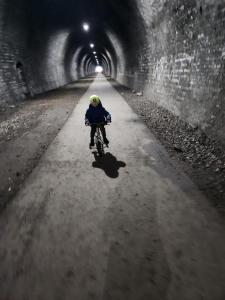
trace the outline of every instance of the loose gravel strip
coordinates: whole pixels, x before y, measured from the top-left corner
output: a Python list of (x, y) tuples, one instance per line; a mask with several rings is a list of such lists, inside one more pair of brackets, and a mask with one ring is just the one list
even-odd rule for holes
[(82, 96), (87, 90), (93, 79), (82, 80), (53, 91), (50, 91), (29, 100), (15, 104), (1, 103), (0, 108), (0, 213), (14, 197), (28, 176), (38, 163), (41, 157), (55, 137), (64, 125), (76, 105)]
[(111, 82), (117, 90), (126, 100), (133, 109), (146, 124), (157, 138), (165, 147), (173, 160), (179, 161), (184, 172), (188, 174), (199, 188), (212, 202), (223, 216), (225, 216), (225, 149), (218, 141), (210, 139), (206, 134), (196, 127), (193, 128), (192, 126), (181, 120), (176, 116), (164, 108), (159, 106), (146, 97), (141, 95), (143, 93), (138, 93), (111, 81)]

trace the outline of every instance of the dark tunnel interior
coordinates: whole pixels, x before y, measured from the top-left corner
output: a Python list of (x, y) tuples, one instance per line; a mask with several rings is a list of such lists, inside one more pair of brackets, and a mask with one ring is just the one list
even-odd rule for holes
[(225, 300), (225, 242), (224, 237), (225, 193), (225, 0), (0, 0), (0, 292), (0, 300), (82, 300), (86, 299), (111, 300)]
[[(191, 1), (178, 0), (166, 1), (146, 0), (142, 1), (132, 0), (110, 0), (106, 1), (100, 0), (66, 1), (56, 0), (52, 1), (44, 0), (40, 1), (30, 0), (12, 1), (1, 0), (0, 5), (0, 33), (1, 47), (0, 54), (2, 65), (0, 77), (1, 81), (1, 92), (0, 100), (5, 101), (18, 101), (59, 87), (95, 73), (96, 66), (102, 66), (105, 75), (134, 90), (141, 92), (152, 101), (172, 112), (186, 122), (194, 126), (198, 126), (210, 136), (216, 136), (221, 142), (224, 137), (223, 125), (224, 121), (223, 97), (224, 93), (224, 45), (225, 39), (221, 30), (224, 18), (224, 2), (219, 0), (212, 2), (191, 0)], [(89, 31), (85, 32), (82, 26), (86, 22), (90, 27)], [(90, 48), (90, 43), (94, 43), (94, 49)], [(18, 63), (23, 67), (17, 68)]]
[[(38, 54), (41, 52), (52, 57), (51, 51), (53, 51), (55, 58), (62, 59), (63, 72), (65, 72), (65, 77), (61, 79), (69, 82), (74, 80), (79, 77), (84, 77), (93, 73), (97, 64), (94, 52), (98, 59), (99, 64), (103, 66), (105, 75), (116, 78), (118, 72), (122, 72), (122, 68), (126, 68), (126, 64), (129, 64), (135, 68), (137, 61), (137, 52), (143, 45), (143, 40), (144, 34), (136, 34), (134, 39), (135, 30), (141, 26), (140, 20), (137, 15), (137, 9), (135, 1), (126, 1), (122, 2), (116, 1), (89, 1), (42, 1), (41, 3), (37, 1), (30, 1), (25, 4), (29, 29), (28, 36), (28, 42), (30, 50)], [(89, 24), (90, 28), (89, 32), (84, 32), (82, 26), (85, 22)], [(134, 54), (128, 57), (123, 54), (127, 51)], [(91, 43), (95, 45), (94, 49), (89, 48)], [(144, 25), (140, 31), (144, 32)], [(58, 54), (55, 48), (56, 44), (58, 49)]]

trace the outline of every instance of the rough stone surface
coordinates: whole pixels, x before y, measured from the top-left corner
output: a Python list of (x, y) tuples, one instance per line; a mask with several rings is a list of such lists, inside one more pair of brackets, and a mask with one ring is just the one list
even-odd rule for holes
[(119, 85), (114, 82), (114, 86), (123, 96), (139, 116), (146, 124), (160, 141), (164, 144), (172, 159), (179, 161), (185, 171), (195, 182), (208, 198), (212, 200), (217, 209), (225, 216), (225, 151), (223, 145), (217, 141), (209, 138), (206, 135), (198, 126), (194, 127), (183, 121), (166, 109), (159, 106), (146, 97), (139, 97), (129, 89)]
[[(225, 54), (224, 49), (225, 39), (223, 30), (225, 18), (225, 6), (224, 1), (186, 1), (180, 0), (172, 1), (145, 0), (137, 2), (137, 9), (144, 26), (140, 23), (138, 27), (130, 25), (130, 30), (134, 30), (132, 46), (125, 45), (119, 40), (114, 39), (118, 56), (118, 61), (122, 63), (121, 72), (116, 76), (119, 82), (131, 88), (142, 92), (152, 101), (174, 113), (190, 124), (201, 127), (208, 136), (224, 141), (225, 134), (224, 129), (225, 122), (224, 113), (224, 62)], [(125, 57), (120, 56), (122, 46)], [(142, 45), (138, 48), (135, 44)]]
[(74, 107), (91, 82), (91, 80), (85, 80), (72, 84), (58, 90), (49, 92), (41, 95), (30, 101), (25, 101), (15, 105), (8, 105), (0, 106), (0, 176), (1, 180), (0, 189), (0, 210), (8, 204), (18, 191), (24, 181), (31, 172), (52, 141), (61, 129), (73, 110)]
[[(18, 102), (36, 95), (62, 86), (76, 79), (79, 77), (76, 69), (67, 72), (70, 67), (72, 58), (76, 48), (68, 49), (70, 45), (69, 41), (71, 37), (69, 28), (50, 28), (46, 23), (44, 2), (40, 4), (34, 1), (29, 1), (23, 0), (19, 1), (13, 0), (8, 1), (0, 0), (0, 44), (1, 42), (0, 57), (1, 64), (0, 71), (0, 102)], [(43, 15), (38, 15), (38, 10), (39, 12), (43, 6)]]

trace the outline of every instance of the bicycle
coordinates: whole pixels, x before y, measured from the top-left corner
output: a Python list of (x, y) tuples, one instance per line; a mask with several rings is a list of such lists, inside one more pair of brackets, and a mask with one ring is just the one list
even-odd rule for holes
[(101, 158), (105, 153), (104, 149), (106, 149), (104, 148), (109, 146), (107, 145), (105, 145), (100, 128), (103, 125), (110, 125), (107, 123), (93, 123), (90, 125), (88, 126), (95, 125), (97, 126), (95, 135), (94, 139), (94, 143), (96, 147), (98, 153)]

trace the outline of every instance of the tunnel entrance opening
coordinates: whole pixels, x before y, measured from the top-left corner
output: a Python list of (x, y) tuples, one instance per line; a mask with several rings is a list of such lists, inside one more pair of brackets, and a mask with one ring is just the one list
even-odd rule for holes
[(99, 66), (96, 66), (95, 71), (95, 73), (103, 73), (103, 67)]

